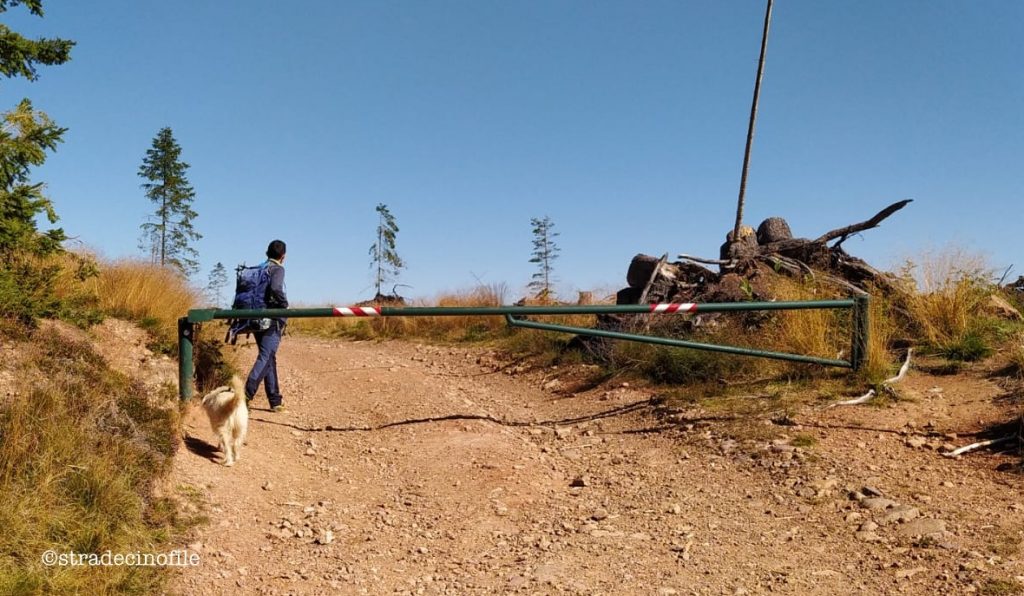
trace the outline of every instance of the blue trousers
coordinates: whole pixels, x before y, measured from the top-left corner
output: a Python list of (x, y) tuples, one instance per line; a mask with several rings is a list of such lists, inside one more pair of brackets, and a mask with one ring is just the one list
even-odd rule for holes
[(254, 333), (258, 349), (258, 356), (247, 378), (245, 385), (245, 391), (247, 398), (251, 399), (257, 392), (261, 383), (264, 384), (265, 391), (271, 408), (281, 404), (283, 398), (279, 388), (276, 360), (276, 353), (280, 345), (282, 332), (279, 322), (274, 322), (268, 330)]

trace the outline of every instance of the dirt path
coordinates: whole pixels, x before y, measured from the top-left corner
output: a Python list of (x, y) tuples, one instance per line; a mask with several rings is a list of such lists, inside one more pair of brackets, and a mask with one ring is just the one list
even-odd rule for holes
[[(803, 426), (781, 426), (770, 421), (743, 421), (743, 431), (690, 410), (656, 417), (649, 393), (618, 385), (565, 394), (556, 392), (558, 370), (512, 376), (494, 369), (486, 352), (409, 344), (336, 342), (290, 337), (279, 354), (289, 414), (271, 414), (261, 393), (252, 414), (248, 444), (235, 468), (224, 468), (210, 460), (211, 431), (200, 413), (191, 411), (185, 424), (189, 448), (181, 450), (171, 483), (181, 494), (196, 493), (211, 522), (197, 530), (189, 547), (201, 553), (202, 565), (179, 575), (173, 588), (180, 593), (355, 594), (413, 593), (417, 594), (528, 593), (704, 594), (993, 593), (1024, 573), (1020, 550), (1024, 520), (1020, 476), (993, 470), (1011, 459), (987, 453), (952, 462), (929, 448), (953, 439), (940, 436), (970, 412), (973, 424), (999, 391), (971, 388), (981, 405), (960, 410), (953, 390), (934, 392), (934, 378), (912, 373), (906, 390), (924, 397), (900, 404), (900, 425), (891, 411), (875, 408), (817, 409), (798, 415)], [(931, 423), (937, 433), (913, 432)]]

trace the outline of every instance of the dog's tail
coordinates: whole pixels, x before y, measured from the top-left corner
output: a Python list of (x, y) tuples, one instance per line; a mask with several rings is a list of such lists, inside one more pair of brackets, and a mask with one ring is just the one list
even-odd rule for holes
[(237, 405), (238, 402), (245, 403), (246, 396), (243, 382), (239, 375), (232, 375), (231, 382), (231, 387), (234, 394), (234, 398), (232, 401), (233, 405)]
[(245, 394), (243, 382), (238, 375), (233, 375), (231, 381), (231, 386), (220, 386), (213, 390), (204, 397), (202, 401), (204, 406), (215, 407), (219, 409), (224, 408), (234, 408), (238, 406), (239, 402), (245, 403)]

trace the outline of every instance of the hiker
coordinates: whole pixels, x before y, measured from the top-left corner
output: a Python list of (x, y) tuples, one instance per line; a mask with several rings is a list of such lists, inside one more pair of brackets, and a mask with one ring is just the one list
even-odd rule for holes
[[(276, 361), (276, 353), (279, 347), (286, 322), (284, 318), (269, 319), (269, 325), (264, 329), (253, 331), (258, 349), (258, 356), (245, 382), (245, 392), (247, 400), (252, 400), (262, 381), (272, 412), (285, 412), (279, 385)], [(265, 308), (288, 308), (284, 282), (285, 272), (283, 265), (286, 254), (286, 244), (280, 240), (274, 240), (269, 245), (266, 252), (268, 260), (260, 267), (265, 267), (270, 280), (265, 293)]]

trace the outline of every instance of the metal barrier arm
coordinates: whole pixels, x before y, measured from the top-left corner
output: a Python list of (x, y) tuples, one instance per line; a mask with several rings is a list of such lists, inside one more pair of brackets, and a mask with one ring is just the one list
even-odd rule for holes
[(510, 315), (506, 315), (506, 320), (510, 326), (550, 331), (570, 333), (587, 336), (599, 337), (670, 346), (765, 358), (848, 368), (853, 368), (853, 364), (849, 361), (761, 350), (750, 348), (712, 344), (667, 338), (594, 329), (543, 323), (525, 320), (516, 320)]
[(857, 304), (854, 299), (774, 302), (710, 303), (668, 303), (637, 305), (516, 306), (478, 307), (394, 307), (382, 306), (246, 310), (196, 309), (188, 311), (188, 320), (193, 323), (206, 322), (216, 319), (233, 319), (323, 317), (452, 316), (555, 315), (576, 314), (684, 314), (739, 311), (852, 308)]
[[(179, 319), (179, 393), (182, 400), (192, 397), (193, 364), (192, 359), (196, 324), (221, 319), (329, 317), (446, 316), (505, 316), (508, 324), (512, 326), (647, 343), (847, 368), (858, 369), (866, 358), (869, 334), (869, 304), (867, 295), (850, 299), (803, 301), (722, 303), (663, 303), (640, 305), (511, 306), (483, 307), (400, 307), (378, 306), (247, 310), (191, 309), (186, 317)], [(853, 332), (850, 361), (694, 342), (689, 341), (519, 320), (512, 317), (532, 315), (607, 314), (683, 314), (767, 310), (800, 310), (805, 309), (853, 309)]]

